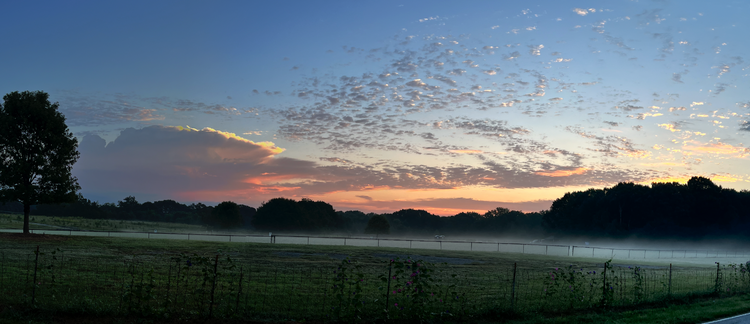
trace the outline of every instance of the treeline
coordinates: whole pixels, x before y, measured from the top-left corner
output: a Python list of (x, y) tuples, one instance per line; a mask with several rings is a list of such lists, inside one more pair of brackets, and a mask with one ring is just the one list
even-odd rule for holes
[[(172, 200), (168, 200), (140, 203), (132, 195), (115, 204), (111, 203), (99, 204), (83, 197), (79, 193), (77, 202), (55, 205), (40, 205), (32, 206), (32, 214), (39, 215), (65, 217), (74, 216), (95, 219), (130, 220), (171, 222), (204, 225), (217, 228), (240, 228), (274, 232), (295, 233), (329, 233), (333, 232), (357, 234), (365, 233), (368, 223), (373, 216), (383, 216), (387, 221), (386, 229), (380, 228), (368, 232), (374, 234), (391, 234), (398, 235), (493, 234), (542, 235), (541, 221), (543, 213), (526, 213), (499, 208), (484, 213), (466, 212), (448, 217), (433, 215), (423, 210), (406, 209), (391, 213), (379, 214), (356, 211), (335, 211), (332, 205), (322, 201), (315, 201), (304, 198), (299, 201), (283, 198), (275, 198), (263, 203), (258, 209), (244, 205), (226, 202), (214, 207), (199, 203), (185, 205)], [(13, 203), (0, 204), (0, 211), (14, 211), (23, 205)], [(234, 212), (231, 204), (236, 205), (239, 212)]]
[(685, 184), (673, 183), (652, 183), (651, 187), (632, 183), (620, 183), (611, 188), (597, 189), (568, 193), (553, 202), (550, 210), (544, 214), (542, 221), (545, 231), (559, 234), (604, 237), (681, 238), (685, 239), (712, 238), (746, 238), (750, 228), (750, 192), (723, 188), (714, 184), (710, 179), (702, 177), (693, 177)]
[[(72, 203), (48, 205), (32, 205), (32, 214), (38, 215), (62, 217), (80, 217), (92, 219), (131, 220), (181, 223), (203, 225), (220, 228), (250, 228), (250, 220), (257, 210), (253, 207), (229, 202), (228, 206), (223, 203), (215, 207), (200, 203), (184, 204), (171, 200), (167, 200), (139, 203), (134, 196), (129, 196), (116, 204), (112, 203), (100, 204), (87, 199), (78, 193), (77, 201)], [(0, 211), (23, 212), (23, 205), (16, 202), (11, 202), (0, 206)]]
[[(391, 213), (379, 214), (356, 211), (337, 211), (328, 203), (321, 201), (275, 198), (263, 203), (258, 209), (229, 202), (213, 207), (198, 203), (187, 205), (170, 200), (140, 203), (132, 195), (115, 204), (93, 202), (79, 195), (77, 202), (59, 205), (35, 205), (32, 214), (54, 216), (78, 216), (87, 218), (173, 222), (204, 225), (221, 228), (241, 228), (263, 231), (293, 233), (387, 233), (397, 235), (442, 235), (467, 234), (529, 236), (538, 237), (554, 236), (671, 238), (695, 239), (713, 237), (727, 237), (744, 238), (750, 230), (750, 192), (721, 188), (705, 177), (693, 177), (685, 184), (673, 183), (654, 183), (650, 186), (628, 183), (620, 183), (611, 188), (593, 189), (568, 193), (554, 201), (549, 210), (529, 213), (499, 207), (485, 213), (465, 212), (447, 217), (433, 215), (423, 210), (406, 209)], [(0, 210), (22, 212), (21, 204), (7, 203), (0, 206)]]
[(331, 205), (321, 201), (316, 202), (309, 199), (303, 199), (298, 202), (284, 198), (275, 198), (261, 205), (252, 220), (252, 226), (259, 230), (291, 232), (325, 232), (340, 231), (354, 233), (364, 233), (370, 219), (377, 215), (384, 216), (388, 223), (388, 230), (384, 233), (400, 235), (414, 234), (421, 235), (454, 234), (499, 234), (542, 235), (541, 222), (543, 213), (526, 213), (499, 208), (484, 213), (466, 212), (447, 217), (433, 215), (423, 210), (406, 209), (391, 213), (380, 214), (370, 213), (366, 214), (360, 211), (335, 211)]

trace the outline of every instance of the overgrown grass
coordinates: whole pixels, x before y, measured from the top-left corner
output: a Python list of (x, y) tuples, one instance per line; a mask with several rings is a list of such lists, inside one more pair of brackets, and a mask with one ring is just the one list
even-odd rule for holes
[[(155, 230), (159, 232), (178, 233), (203, 233), (210, 230), (204, 226), (179, 223), (163, 222), (137, 221), (97, 219), (90, 219), (78, 217), (59, 217), (30, 215), (30, 229), (42, 230), (61, 229), (102, 231), (143, 232), (152, 232)], [(0, 229), (17, 229), (23, 227), (23, 214), (4, 214), (0, 213)]]
[[(671, 290), (668, 281), (668, 268), (655, 262), (624, 265), (609, 265), (607, 285), (603, 276), (604, 260), (483, 252), (415, 250), (342, 246), (316, 246), (163, 240), (138, 240), (121, 238), (2, 235), (0, 239), (2, 250), (0, 270), (0, 304), (20, 308), (33, 307), (50, 312), (75, 313), (109, 317), (138, 316), (152, 318), (202, 318), (206, 317), (272, 319), (348, 320), (385, 318), (404, 319), (416, 317), (436, 321), (467, 319), (492, 321), (514, 316), (520, 319), (541, 316), (552, 318), (614, 309), (708, 296), (729, 296), (749, 290), (744, 268), (721, 268), (721, 286), (716, 285), (716, 268), (685, 264), (673, 266)], [(39, 245), (43, 254), (38, 255), (36, 281), (33, 275), (35, 254), (31, 253)], [(513, 264), (517, 264), (515, 288), (513, 282)], [(422, 274), (414, 274), (415, 268), (426, 269)], [(405, 261), (409, 256), (420, 265)], [(409, 289), (420, 286), (416, 295)]]

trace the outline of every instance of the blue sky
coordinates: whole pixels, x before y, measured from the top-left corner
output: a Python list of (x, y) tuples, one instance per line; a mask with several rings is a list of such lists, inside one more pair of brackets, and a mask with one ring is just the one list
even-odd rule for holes
[(545, 209), (565, 192), (628, 182), (684, 181), (695, 175), (710, 177), (720, 185), (741, 190), (750, 189), (748, 172), (750, 112), (747, 14), (750, 4), (742, 1), (659, 1), (391, 2), (231, 2), (165, 1), (151, 2), (40, 1), (6, 3), (0, 33), (7, 49), (0, 53), (0, 92), (42, 90), (58, 101), (72, 131), (80, 139), (81, 158), (74, 168), (85, 196), (105, 203), (133, 195), (141, 201), (160, 199), (213, 202), (231, 200), (255, 206), (277, 196), (326, 200), (339, 210), (390, 211), (419, 207), (444, 216), (467, 210), (484, 211), (500, 206), (529, 211)]

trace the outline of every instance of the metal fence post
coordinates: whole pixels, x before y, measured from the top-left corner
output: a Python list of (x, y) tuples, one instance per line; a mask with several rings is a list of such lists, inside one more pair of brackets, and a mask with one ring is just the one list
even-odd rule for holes
[(517, 267), (517, 263), (514, 263), (513, 272), (512, 286), (511, 293), (511, 308), (513, 311), (514, 307), (515, 295), (516, 277)]
[(35, 263), (33, 280), (32, 285), (33, 285), (32, 294), (31, 304), (33, 305), (35, 302), (35, 294), (36, 288), (37, 282), (36, 284), (37, 276), (38, 261), (39, 253), (39, 246), (37, 246), (35, 253)]
[(388, 282), (388, 287), (385, 293), (386, 293), (386, 302), (385, 309), (387, 313), (387, 311), (389, 306), (390, 286), (391, 282), (392, 264), (393, 263), (391, 259), (391, 262), (389, 263)]
[(216, 286), (217, 278), (218, 263), (219, 255), (217, 254), (215, 258), (214, 272), (214, 276), (212, 284), (211, 295), (210, 303), (209, 308), (209, 318), (211, 318), (212, 317), (214, 301), (214, 295)]
[(672, 279), (672, 263), (670, 263), (669, 269), (669, 273), (668, 290), (668, 294), (671, 298)]

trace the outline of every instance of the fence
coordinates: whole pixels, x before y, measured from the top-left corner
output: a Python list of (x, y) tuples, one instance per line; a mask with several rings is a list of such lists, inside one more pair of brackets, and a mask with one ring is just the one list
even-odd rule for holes
[(183, 314), (187, 316), (337, 320), (351, 318), (403, 318), (478, 315), (501, 312), (557, 312), (584, 308), (622, 306), (696, 294), (730, 294), (750, 292), (750, 278), (744, 265), (717, 265), (716, 269), (691, 269), (663, 267), (614, 266), (608, 263), (592, 268), (568, 266), (560, 268), (528, 269), (516, 264), (503, 266), (461, 265), (439, 265), (418, 261), (397, 259), (378, 263), (358, 263), (348, 259), (335, 263), (309, 265), (299, 262), (266, 264), (227, 255), (158, 255), (115, 257), (95, 257), (56, 250), (35, 252), (26, 254), (0, 251), (0, 304), (33, 304), (39, 308), (52, 310), (89, 309), (118, 314)]
[[(555, 245), (528, 243), (518, 243), (475, 241), (429, 240), (421, 239), (375, 238), (370, 237), (342, 236), (333, 237), (321, 236), (287, 235), (228, 234), (190, 233), (128, 232), (61, 230), (29, 230), (33, 233), (59, 235), (96, 236), (190, 240), (232, 242), (316, 245), (342, 245), (346, 246), (381, 247), (468, 251), (476, 251), (514, 253), (562, 256), (622, 259), (660, 259), (726, 257), (745, 257), (750, 256), (750, 251), (740, 250), (658, 249), (633, 249), (570, 245)], [(23, 230), (13, 229), (9, 230), (5, 229), (0, 232), (12, 232), (19, 233)]]

